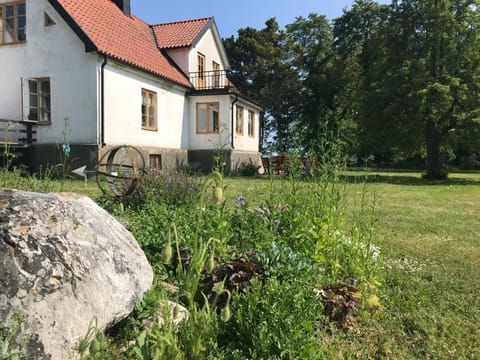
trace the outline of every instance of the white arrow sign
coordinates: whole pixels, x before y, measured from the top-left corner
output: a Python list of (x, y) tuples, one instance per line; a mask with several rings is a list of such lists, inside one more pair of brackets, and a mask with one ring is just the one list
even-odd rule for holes
[(74, 170), (72, 170), (72, 174), (73, 173), (79, 176), (84, 178), (85, 180), (87, 177), (86, 166), (83, 166)]

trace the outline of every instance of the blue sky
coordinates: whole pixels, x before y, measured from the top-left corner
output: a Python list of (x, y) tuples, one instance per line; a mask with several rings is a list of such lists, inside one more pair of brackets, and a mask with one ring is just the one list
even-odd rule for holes
[[(354, 0), (237, 0), (233, 1), (219, 0), (131, 0), (132, 13), (151, 24), (197, 18), (214, 16), (222, 38), (236, 35), (238, 29), (249, 26), (259, 29), (263, 27), (266, 20), (275, 16), (282, 27), (293, 22), (297, 16), (306, 16), (312, 12), (326, 16), (330, 19), (340, 16), (344, 8), (349, 8)], [(380, 3), (390, 3), (390, 0), (376, 0)]]

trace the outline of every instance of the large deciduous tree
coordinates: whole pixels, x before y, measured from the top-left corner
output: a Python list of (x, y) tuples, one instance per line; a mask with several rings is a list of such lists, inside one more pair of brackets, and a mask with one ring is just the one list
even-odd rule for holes
[(297, 104), (298, 114), (296, 121), (297, 134), (305, 149), (313, 149), (317, 141), (326, 136), (326, 132), (339, 130), (339, 121), (337, 112), (339, 95), (343, 89), (342, 78), (339, 74), (336, 61), (336, 55), (333, 48), (333, 35), (331, 23), (325, 17), (312, 13), (307, 18), (299, 17), (294, 22), (286, 27), (286, 35), (290, 45), (292, 64), (301, 82), (300, 96)]
[(377, 53), (364, 79), (364, 99), (360, 109), (362, 129), (380, 142), (394, 146), (400, 150), (412, 152), (424, 150), (426, 154), (428, 178), (437, 179), (445, 176), (444, 161), (442, 154), (448, 150), (449, 142), (453, 134), (457, 135), (478, 125), (480, 101), (480, 35), (479, 0), (404, 0), (392, 2), (387, 19), (383, 23), (375, 41)]

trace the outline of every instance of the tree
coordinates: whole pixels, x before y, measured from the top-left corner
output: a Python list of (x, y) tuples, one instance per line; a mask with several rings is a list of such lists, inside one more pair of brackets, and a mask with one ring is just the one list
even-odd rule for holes
[(272, 18), (266, 22), (264, 29), (258, 30), (251, 28), (239, 29), (237, 38), (232, 37), (224, 40), (225, 47), (232, 66), (231, 78), (234, 84), (246, 95), (260, 102), (265, 111), (264, 126), (266, 139), (273, 139), (275, 144), (274, 148), (282, 151), (287, 150), (292, 141), (291, 125), (296, 116), (296, 109), (297, 97), (299, 93), (299, 81), (297, 73), (292, 69), (289, 59), (289, 48), (285, 38), (285, 33), (280, 29), (276, 20)]
[(298, 75), (301, 82), (299, 102), (297, 104), (297, 118), (295, 124), (298, 130), (299, 142), (303, 143), (305, 148), (312, 150), (318, 140), (324, 137), (326, 132), (339, 130), (339, 123), (336, 110), (337, 106), (337, 97), (341, 91), (342, 85), (336, 66), (336, 56), (333, 47), (333, 35), (331, 23), (323, 16), (312, 13), (306, 18), (298, 17), (294, 23), (286, 26), (286, 35), (290, 45), (292, 64)]
[(379, 4), (371, 0), (356, 0), (349, 11), (345, 11), (342, 16), (334, 20), (334, 46), (337, 56), (336, 63), (338, 67), (337, 77), (342, 78), (342, 95), (343, 99), (342, 108), (339, 116), (345, 121), (349, 119), (351, 131), (355, 133), (350, 135), (351, 152), (361, 156), (367, 156), (373, 153), (378, 154), (391, 152), (389, 145), (376, 139), (384, 139), (379, 126), (375, 127), (374, 131), (364, 123), (364, 119), (371, 119), (370, 112), (370, 98), (375, 92), (370, 91), (372, 71), (375, 67), (375, 63), (384, 55), (380, 39), (379, 32), (387, 17), (388, 11), (388, 6)]
[(452, 137), (479, 125), (480, 91), (480, 73), (479, 0), (405, 0), (392, 2), (387, 18), (383, 23), (375, 39), (378, 53), (371, 65), (370, 70), (366, 73), (363, 87), (364, 95), (360, 113), (360, 121), (362, 129), (385, 144), (394, 146), (403, 151), (426, 151), (427, 178), (437, 179), (446, 176), (444, 153), (448, 150), (449, 142)]

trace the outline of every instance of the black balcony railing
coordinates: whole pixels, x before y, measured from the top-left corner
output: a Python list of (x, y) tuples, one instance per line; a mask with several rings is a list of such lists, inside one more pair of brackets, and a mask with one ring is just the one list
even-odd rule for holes
[(195, 72), (189, 74), (191, 82), (196, 90), (203, 90), (226, 89), (232, 87), (232, 86), (227, 77), (228, 71), (223, 70), (219, 71), (215, 71)]

